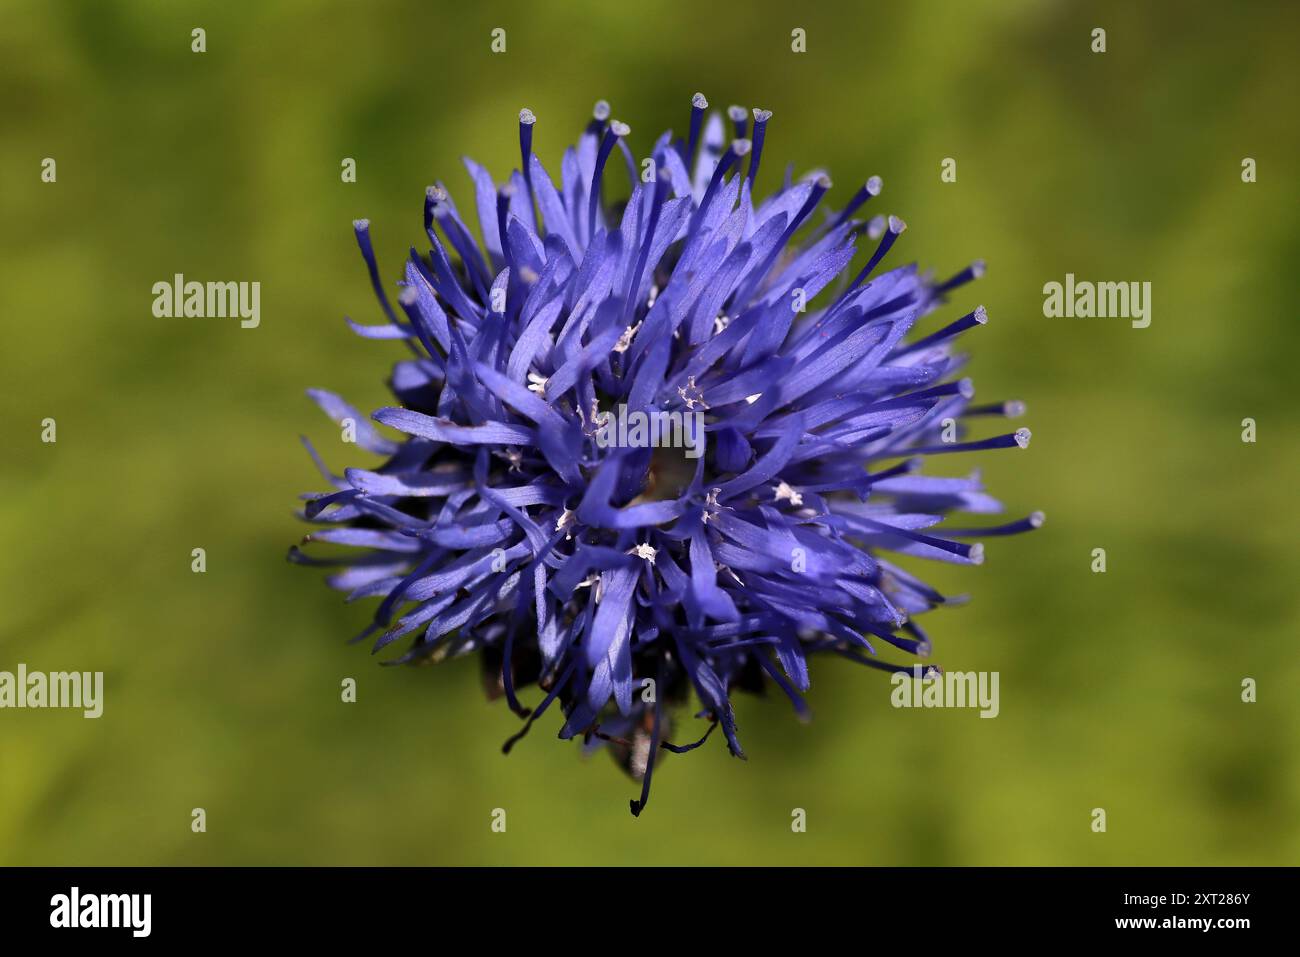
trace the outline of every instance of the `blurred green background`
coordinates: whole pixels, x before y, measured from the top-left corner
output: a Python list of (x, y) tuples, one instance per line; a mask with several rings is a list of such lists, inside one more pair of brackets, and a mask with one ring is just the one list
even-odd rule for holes
[[(0, 864), (581, 864), (1296, 864), (1300, 859), (1297, 453), (1297, 25), (1295, 5), (1077, 4), (1046, 2), (867, 4), (356, 3), (2, 2), (0, 38), (0, 274), (3, 466), (0, 470), (0, 670), (104, 670), (106, 711), (97, 722), (63, 711), (0, 711)], [(1049, 524), (1035, 535), (990, 542), (985, 566), (934, 569), (933, 581), (974, 600), (927, 617), (939, 664), (1001, 673), (1001, 715), (891, 709), (886, 677), (839, 660), (814, 663), (811, 725), (796, 723), (782, 697), (738, 699), (744, 763), (720, 744), (662, 762), (645, 816), (627, 813), (637, 788), (606, 758), (554, 740), (554, 714), (507, 758), (498, 746), (518, 725), (503, 704), (483, 700), (476, 661), (390, 670), (345, 641), (369, 616), (283, 557), (304, 530), (291, 515), (297, 493), (322, 486), (296, 437), (310, 435), (333, 467), (367, 462), (303, 396), (311, 385), (336, 390), (366, 410), (388, 403), (383, 381), (399, 347), (353, 338), (341, 318), (378, 319), (349, 222), (370, 216), (385, 280), (395, 282), (408, 244), (420, 242), (423, 187), (441, 177), (470, 209), (463, 153), (502, 177), (517, 163), (517, 109), (538, 113), (535, 146), (551, 172), (601, 96), (631, 125), (638, 156), (664, 127), (682, 130), (697, 88), (719, 108), (733, 102), (773, 109), (760, 185), (771, 189), (785, 164), (831, 171), (838, 205), (871, 173), (886, 183), (877, 207), (910, 223), (888, 263), (915, 260), (945, 275), (984, 257), (989, 275), (957, 296), (962, 311), (986, 303), (993, 322), (966, 337), (980, 400), (1025, 399), (1032, 449), (979, 455), (989, 486), (1017, 515), (1041, 507)], [(1153, 324), (1043, 318), (1042, 285), (1069, 272), (1081, 279), (1152, 281)], [(243, 331), (235, 320), (154, 318), (151, 285), (178, 272), (197, 280), (260, 280), (262, 326)], [(1108, 573), (1089, 572), (1092, 548), (1108, 549)], [(358, 679), (358, 703), (340, 703), (342, 678)], [(1089, 51), (1094, 26), (1108, 29), (1108, 53)], [(208, 833), (191, 833), (191, 808), (207, 809)], [(44, 417), (58, 420), (58, 444), (39, 441)], [(1245, 676), (1259, 681), (1259, 703), (1240, 702)], [(958, 160), (957, 183), (939, 182), (942, 158)], [(42, 158), (57, 159), (57, 184), (40, 182)], [(193, 547), (207, 549), (208, 573), (190, 572)], [(507, 29), (507, 53), (491, 54), (489, 32)], [(807, 809), (807, 834), (790, 832), (793, 807)], [(1240, 441), (1245, 416), (1258, 419), (1258, 443)], [(190, 52), (192, 28), (207, 29), (207, 53)], [(340, 182), (342, 158), (357, 159), (357, 183)], [(1242, 158), (1258, 161), (1258, 183), (1241, 182)], [(488, 828), (494, 807), (508, 810), (506, 834)], [(807, 53), (790, 52), (792, 28), (807, 30)], [(1091, 832), (1092, 808), (1107, 809), (1108, 832)]]

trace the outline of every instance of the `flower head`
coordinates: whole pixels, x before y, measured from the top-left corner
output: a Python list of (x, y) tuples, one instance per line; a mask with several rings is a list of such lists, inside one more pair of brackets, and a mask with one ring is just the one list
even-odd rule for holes
[[(354, 230), (386, 322), (352, 327), (365, 338), (401, 340), (412, 353), (392, 367), (391, 388), (399, 404), (376, 411), (372, 419), (407, 436), (393, 442), (329, 392), (310, 393), (328, 415), (357, 423), (356, 442), (381, 462), (335, 475), (316, 459), (332, 491), (307, 497), (305, 517), (325, 526), (307, 538), (363, 549), (351, 559), (319, 559), (291, 549), (295, 562), (342, 565), (328, 582), (350, 596), (380, 600), (369, 628), (375, 651), (405, 639), (401, 663), (480, 653), (492, 685), (527, 722), (508, 747), (554, 704), (564, 713), (560, 736), (610, 748), (644, 787), (632, 811), (644, 808), (657, 756), (693, 749), (719, 725), (730, 752), (742, 756), (730, 694), (775, 683), (803, 714), (811, 655), (830, 652), (888, 672), (907, 669), (879, 655), (885, 644), (907, 655), (928, 655), (931, 642), (915, 618), (945, 597), (892, 562), (891, 554), (978, 565), (984, 548), (970, 539), (1035, 528), (1042, 516), (985, 528), (949, 529), (948, 513), (1000, 511), (975, 476), (927, 477), (920, 467), (928, 456), (1027, 445), (1027, 429), (969, 441), (959, 435), (974, 418), (1019, 412), (1019, 403), (975, 406), (952, 341), (987, 319), (982, 306), (924, 335), (913, 329), (983, 268), (978, 263), (939, 283), (909, 266), (880, 270), (906, 225), (897, 217), (862, 219), (859, 211), (882, 190), (873, 176), (836, 212), (824, 209), (831, 182), (821, 173), (785, 182), (766, 199), (752, 195), (771, 112), (729, 109), (732, 137), (697, 93), (686, 139), (661, 135), (643, 164), (630, 151), (629, 131), (601, 101), (576, 146), (564, 152), (558, 186), (531, 149), (537, 117), (520, 111), (521, 167), (501, 186), (469, 159), (481, 245), (442, 184), (429, 187), (423, 208), (428, 254), (412, 249), (394, 309), (381, 280), (365, 219)], [(651, 429), (651, 441), (606, 440), (634, 414), (663, 423), (698, 423), (704, 432), (693, 454)], [(671, 710), (694, 692), (708, 725), (693, 743), (672, 743)], [(631, 196), (620, 205), (602, 198), (610, 161), (627, 167)], [(848, 270), (863, 236), (869, 253), (859, 272)], [(520, 689), (533, 683), (540, 699), (525, 709)]]

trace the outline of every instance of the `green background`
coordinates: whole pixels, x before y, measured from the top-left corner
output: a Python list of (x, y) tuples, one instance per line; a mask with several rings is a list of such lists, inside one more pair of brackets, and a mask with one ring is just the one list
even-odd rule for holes
[[(0, 670), (103, 670), (106, 713), (96, 722), (65, 711), (0, 711), (0, 864), (375, 863), (1296, 864), (1300, 855), (1296, 349), (1297, 151), (1294, 5), (1071, 4), (1062, 2), (860, 4), (564, 3), (0, 2), (0, 275), (3, 466), (0, 470)], [(419, 242), (423, 187), (440, 177), (471, 207), (461, 154), (474, 155), (500, 179), (517, 163), (517, 109), (537, 112), (536, 148), (552, 173), (598, 97), (609, 99), (641, 156), (662, 128), (682, 129), (697, 88), (721, 108), (732, 102), (773, 109), (760, 185), (771, 189), (785, 164), (831, 171), (837, 205), (870, 173), (885, 178), (876, 211), (899, 213), (910, 226), (887, 262), (917, 261), (945, 275), (980, 257), (990, 269), (946, 314), (986, 304), (993, 321), (965, 337), (980, 400), (1025, 399), (1033, 447), (967, 457), (1015, 514), (1046, 510), (1042, 532), (989, 543), (984, 566), (935, 568), (935, 583), (974, 600), (927, 616), (939, 664), (1001, 673), (1001, 715), (891, 709), (885, 676), (839, 660), (814, 662), (811, 725), (796, 723), (782, 697), (738, 699), (744, 763), (720, 744), (662, 762), (645, 816), (627, 813), (637, 789), (608, 759), (553, 740), (554, 714), (507, 758), (498, 749), (518, 721), (480, 693), (477, 661), (390, 670), (345, 641), (368, 617), (283, 555), (304, 530), (291, 515), (298, 493), (322, 486), (297, 438), (309, 434), (333, 467), (370, 463), (303, 396), (311, 385), (336, 390), (366, 410), (388, 403), (383, 381), (399, 347), (354, 339), (341, 318), (378, 319), (349, 223), (370, 216), (385, 280), (395, 281), (408, 244)], [(1081, 279), (1151, 281), (1154, 322), (1140, 331), (1117, 319), (1045, 319), (1042, 285), (1069, 272)], [(260, 280), (262, 327), (243, 331), (235, 320), (154, 318), (151, 285), (178, 272), (197, 280)], [(1108, 29), (1108, 53), (1090, 52), (1092, 27)], [(358, 679), (358, 703), (340, 703), (342, 678)], [(489, 31), (505, 27), (509, 51), (491, 54)], [(957, 183), (939, 182), (942, 158), (958, 160)], [(58, 420), (57, 445), (39, 441), (44, 417)], [(1240, 702), (1245, 676), (1259, 681), (1258, 704)], [(190, 29), (207, 29), (207, 53), (190, 52)], [(1107, 574), (1089, 571), (1094, 547), (1108, 549)], [(193, 807), (207, 809), (208, 833), (190, 832)], [(193, 547), (207, 549), (207, 574), (190, 572)], [(807, 53), (790, 52), (791, 28), (807, 30)], [(358, 182), (340, 182), (342, 158), (357, 159)], [(39, 181), (45, 156), (57, 159), (57, 184)], [(1240, 441), (1245, 416), (1258, 420), (1258, 443)], [(807, 809), (808, 833), (791, 833), (794, 807)], [(1258, 160), (1258, 183), (1241, 182), (1245, 156)], [(1092, 833), (1092, 808), (1107, 809), (1108, 832)], [(508, 811), (506, 834), (488, 828), (495, 807)]]

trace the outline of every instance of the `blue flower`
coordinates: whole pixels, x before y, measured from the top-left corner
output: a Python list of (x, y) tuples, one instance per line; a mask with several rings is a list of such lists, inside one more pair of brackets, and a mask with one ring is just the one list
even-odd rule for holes
[[(330, 417), (355, 424), (355, 442), (383, 462), (335, 475), (311, 452), (333, 491), (308, 496), (303, 516), (324, 526), (305, 539), (362, 549), (343, 560), (289, 552), (297, 563), (339, 566), (328, 582), (354, 599), (380, 599), (372, 623), (357, 639), (373, 637), (375, 652), (402, 638), (408, 646), (392, 663), (423, 662), (479, 651), (493, 687), (526, 722), (505, 750), (557, 701), (564, 718), (560, 736), (609, 747), (643, 786), (632, 812), (644, 808), (657, 756), (697, 748), (719, 724), (731, 754), (742, 756), (730, 694), (776, 684), (803, 715), (811, 655), (829, 652), (887, 672), (910, 668), (879, 656), (885, 644), (906, 655), (928, 656), (931, 642), (916, 616), (949, 600), (888, 557), (899, 554), (962, 564), (982, 562), (981, 537), (1021, 532), (1041, 524), (1041, 515), (986, 528), (949, 528), (949, 512), (1000, 512), (977, 478), (927, 477), (920, 468), (928, 456), (1027, 446), (1027, 429), (969, 441), (961, 434), (975, 418), (1019, 415), (1019, 403), (975, 406), (953, 340), (988, 320), (982, 306), (923, 336), (913, 328), (983, 270), (978, 263), (939, 283), (908, 265), (881, 272), (882, 263), (906, 227), (900, 219), (859, 215), (882, 188), (873, 176), (837, 212), (824, 209), (830, 181), (820, 172), (795, 180), (788, 169), (777, 192), (756, 201), (753, 192), (771, 113), (731, 108), (731, 133), (697, 93), (685, 140), (664, 133), (641, 163), (628, 146), (629, 129), (601, 101), (576, 146), (565, 151), (558, 187), (532, 150), (534, 114), (520, 113), (521, 167), (502, 185), (469, 159), (481, 245), (442, 184), (429, 187), (423, 204), (428, 253), (411, 248), (395, 309), (380, 277), (366, 220), (354, 229), (386, 322), (351, 327), (364, 338), (401, 340), (411, 354), (394, 365), (389, 383), (398, 402), (371, 417), (407, 436), (401, 443), (384, 436), (343, 400), (321, 390), (309, 393)], [(661, 442), (606, 441), (615, 412), (697, 422), (703, 447), (683, 450)], [(693, 743), (671, 743), (671, 713), (694, 693), (708, 728)], [(602, 198), (610, 161), (626, 165), (631, 197), (613, 205)], [(859, 272), (849, 271), (861, 237), (870, 252)], [(534, 683), (541, 699), (526, 709), (519, 690)]]

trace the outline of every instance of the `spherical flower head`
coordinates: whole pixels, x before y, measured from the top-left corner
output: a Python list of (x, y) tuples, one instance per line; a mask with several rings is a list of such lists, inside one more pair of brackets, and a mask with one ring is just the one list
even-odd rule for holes
[[(376, 262), (366, 219), (353, 225), (385, 322), (351, 327), (363, 338), (400, 340), (410, 353), (391, 368), (394, 403), (371, 416), (405, 437), (387, 438), (341, 398), (317, 389), (308, 393), (330, 417), (355, 427), (355, 442), (377, 460), (334, 475), (312, 451), (331, 491), (306, 496), (305, 518), (322, 526), (306, 539), (360, 549), (339, 560), (289, 551), (297, 563), (337, 566), (328, 584), (378, 606), (365, 632), (376, 652), (403, 640), (397, 664), (479, 653), (492, 690), (526, 721), (505, 751), (554, 706), (562, 713), (560, 736), (608, 748), (643, 786), (632, 812), (644, 808), (656, 759), (702, 745), (718, 726), (732, 755), (743, 756), (730, 695), (774, 683), (803, 715), (811, 657), (829, 652), (886, 672), (912, 668), (888, 656), (928, 655), (932, 643), (916, 618), (947, 599), (893, 562), (896, 554), (969, 565), (984, 560), (981, 538), (1037, 528), (1042, 513), (999, 526), (952, 528), (950, 514), (1001, 511), (977, 477), (928, 477), (921, 466), (931, 456), (1028, 445), (1028, 429), (972, 440), (964, 434), (977, 419), (1020, 413), (1020, 402), (976, 406), (953, 340), (988, 320), (982, 306), (923, 335), (915, 328), (984, 268), (980, 262), (939, 283), (910, 266), (880, 268), (905, 227), (901, 219), (859, 216), (883, 185), (873, 176), (838, 210), (826, 211), (830, 180), (823, 172), (785, 181), (766, 199), (753, 195), (771, 112), (732, 107), (731, 130), (697, 93), (685, 139), (663, 133), (641, 164), (627, 141), (632, 131), (601, 100), (576, 145), (564, 152), (558, 185), (531, 149), (538, 118), (527, 108), (519, 113), (521, 167), (502, 184), (468, 158), (479, 240), (441, 183), (428, 188), (423, 206), (428, 253), (412, 250), (393, 306)], [(673, 737), (673, 716), (694, 695), (704, 724), (683, 743)], [(603, 182), (610, 160), (627, 170), (629, 199), (609, 204)]]

